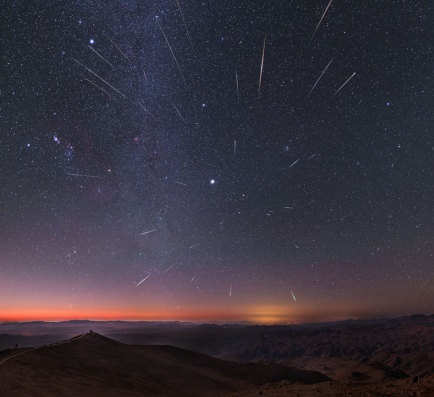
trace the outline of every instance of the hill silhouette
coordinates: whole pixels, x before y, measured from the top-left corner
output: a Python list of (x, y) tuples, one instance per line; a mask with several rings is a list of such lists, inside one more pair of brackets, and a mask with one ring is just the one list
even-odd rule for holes
[(121, 343), (91, 331), (62, 342), (36, 348), (18, 349), (4, 353), (0, 359), (0, 396), (28, 397), (37, 396), (45, 397), (78, 396), (82, 397), (119, 396), (207, 396), (229, 392), (247, 390), (266, 383), (284, 380), (309, 384), (326, 381), (327, 377), (318, 372), (292, 369), (282, 365), (246, 364), (221, 360), (198, 353), (170, 346), (140, 346)]
[(221, 358), (243, 362), (271, 362), (284, 364), (293, 367), (318, 371), (335, 380), (345, 380), (374, 383), (386, 379), (401, 379), (407, 377), (434, 375), (434, 316), (412, 316), (399, 318), (340, 322), (327, 324), (307, 325), (278, 329), (267, 329), (260, 333), (233, 338), (230, 344), (222, 345), (220, 349), (214, 349), (215, 355)]

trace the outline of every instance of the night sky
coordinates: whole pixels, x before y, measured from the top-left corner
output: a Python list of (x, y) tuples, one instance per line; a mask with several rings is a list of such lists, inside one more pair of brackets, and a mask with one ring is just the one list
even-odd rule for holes
[(125, 319), (279, 322), (318, 321), (434, 312), (434, 5), (427, 1), (273, 0), (256, 1), (238, 0), (114, 0), (28, 1), (16, 0), (2, 3), (0, 103), (0, 320)]

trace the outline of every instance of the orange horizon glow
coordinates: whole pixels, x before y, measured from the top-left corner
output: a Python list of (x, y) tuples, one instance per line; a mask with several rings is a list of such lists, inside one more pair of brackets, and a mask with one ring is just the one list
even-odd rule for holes
[(319, 322), (338, 321), (350, 319), (366, 319), (392, 317), (415, 314), (415, 310), (410, 306), (403, 306), (398, 310), (387, 307), (370, 307), (363, 310), (350, 303), (337, 305), (333, 302), (307, 302), (288, 305), (279, 301), (251, 304), (247, 302), (239, 302), (235, 305), (224, 305), (216, 302), (212, 305), (206, 305), (204, 301), (191, 304), (181, 301), (180, 306), (168, 307), (160, 303), (154, 304), (147, 301), (147, 307), (137, 303), (127, 306), (120, 300), (103, 299), (89, 300), (85, 305), (81, 301), (76, 305), (66, 305), (64, 301), (47, 298), (42, 301), (20, 301), (12, 303), (0, 302), (0, 322), (13, 322), (42, 321), (55, 322), (77, 320), (104, 321), (171, 321), (205, 323), (247, 323), (263, 325), (313, 323)]
[(87, 311), (68, 313), (65, 311), (46, 311), (43, 310), (39, 311), (26, 312), (26, 311), (10, 313), (1, 313), (0, 322), (7, 322), (14, 321), (18, 322), (29, 321), (67, 321), (81, 319), (100, 321), (193, 321), (197, 322), (202, 321), (246, 321), (241, 314), (191, 311), (175, 312), (164, 312), (158, 311), (152, 312), (148, 311), (145, 313), (132, 311), (126, 312), (112, 311), (101, 311), (95, 312)]
[(145, 312), (136, 310), (93, 310), (71, 311), (62, 309), (54, 310), (17, 310), (1, 313), (0, 322), (16, 322), (39, 321), (56, 322), (76, 320), (103, 321), (171, 321), (204, 323), (209, 322), (220, 323), (224, 322), (241, 323), (249, 323), (263, 325), (291, 324), (332, 321), (379, 317), (374, 315), (338, 312), (331, 310), (320, 312), (311, 308), (289, 313), (282, 307), (276, 306), (246, 308), (242, 311), (202, 310), (171, 310), (154, 310)]

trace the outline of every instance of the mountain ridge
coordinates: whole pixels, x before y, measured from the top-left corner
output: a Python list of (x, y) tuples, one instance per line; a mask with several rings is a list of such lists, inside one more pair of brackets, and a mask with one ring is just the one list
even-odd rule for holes
[(318, 372), (293, 369), (277, 364), (267, 365), (250, 363), (246, 364), (226, 361), (172, 346), (149, 346), (129, 345), (111, 339), (92, 331), (70, 339), (24, 351), (15, 352), (0, 365), (0, 371), (11, 394), (18, 397), (85, 396), (141, 396), (145, 395), (174, 396), (206, 396), (211, 394), (245, 390), (262, 384), (284, 380), (294, 383), (315, 383), (330, 380)]

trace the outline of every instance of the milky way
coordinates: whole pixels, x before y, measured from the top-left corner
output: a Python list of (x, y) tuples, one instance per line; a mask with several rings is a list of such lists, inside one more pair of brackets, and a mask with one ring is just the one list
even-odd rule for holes
[(4, 6), (1, 76), (0, 261), (0, 319), (61, 319), (76, 318), (218, 320), (277, 322), (381, 316), (434, 312), (434, 174), (433, 7), (425, 2), (280, 1), (176, 1), (84, 1), (10, 2)]

